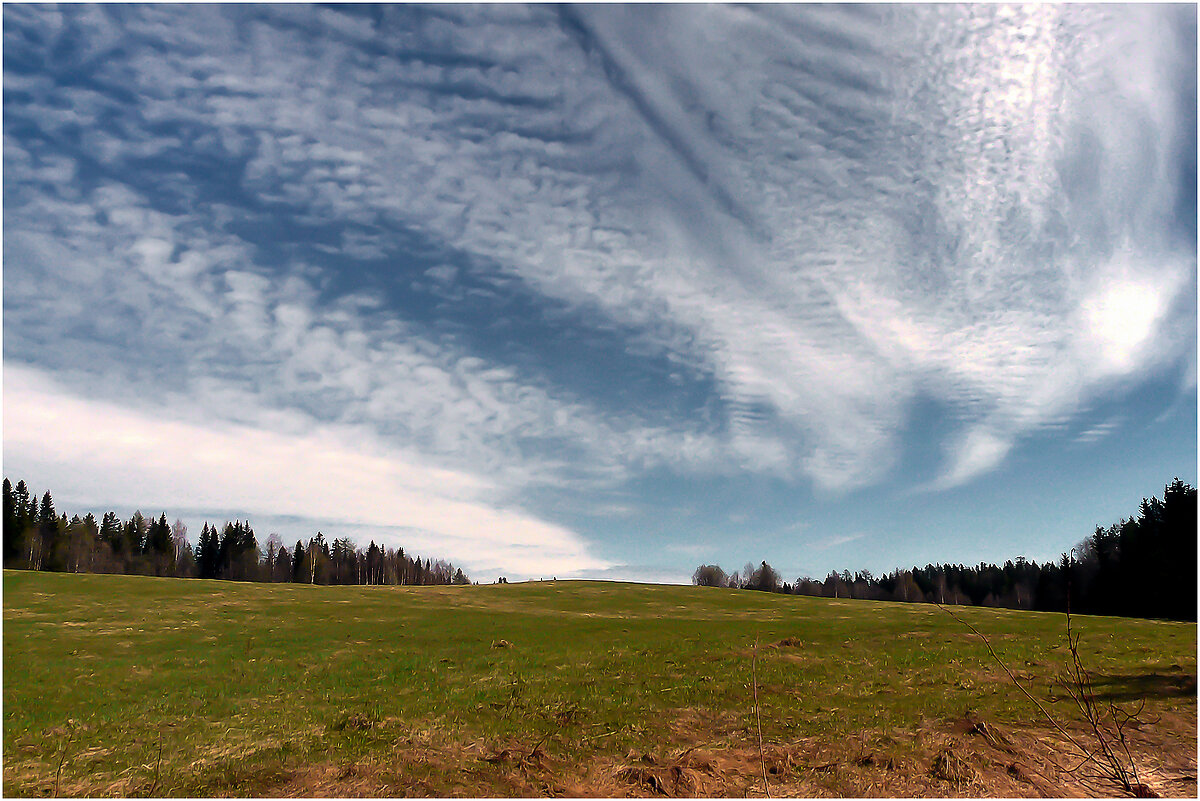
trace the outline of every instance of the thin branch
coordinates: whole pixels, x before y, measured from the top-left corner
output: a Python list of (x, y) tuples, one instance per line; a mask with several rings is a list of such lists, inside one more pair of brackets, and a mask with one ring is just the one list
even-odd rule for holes
[(156, 763), (154, 780), (147, 795), (152, 797), (159, 783), (161, 762), (162, 757), (163, 739), (162, 731), (160, 728), (159, 733), (159, 741), (158, 754)]
[(1010, 680), (1039, 710), (1043, 715), (1055, 728), (1084, 754), (1090, 755), (1090, 752), (1076, 741), (1050, 714), (1041, 703), (1022, 686), (1006, 665), (995, 652), (987, 638), (972, 625), (957, 616), (944, 606), (937, 604), (938, 608), (955, 620), (968, 628), (980, 638), (992, 657), (1008, 676)]
[(58, 793), (61, 774), (62, 769), (75, 733), (76, 732), (72, 729), (67, 741), (64, 745), (56, 773), (53, 794), (54, 797), (58, 797)]
[(759, 709), (758, 692), (756, 674), (756, 661), (758, 646), (758, 638), (756, 637), (754, 648), (752, 655), (752, 681), (755, 713), (757, 726), (759, 755), (760, 759), (764, 789), (767, 798), (771, 798), (767, 777), (767, 773), (765, 763), (761, 725), (761, 720)]
[(1114, 749), (1114, 735), (1107, 731), (1103, 713), (1096, 704), (1092, 678), (1079, 656), (1080, 635), (1073, 630), (1069, 606), (1066, 615), (1067, 639), (1071, 660), (1060, 683), (1075, 703), (1092, 732), (1098, 746), (1098, 752), (1085, 748), (1061, 726), (1039, 701), (1026, 690), (996, 653), (987, 638), (973, 626), (940, 605), (936, 605), (950, 616), (969, 629), (980, 638), (995, 661), (1000, 665), (1011, 681), (1041, 712), (1055, 729), (1087, 757), (1067, 773), (1073, 774), (1089, 762), (1094, 762), (1104, 778), (1132, 796), (1143, 796), (1151, 792), (1139, 779), (1135, 762), (1129, 749), (1125, 731), (1127, 724), (1140, 722), (1138, 717), (1144, 707), (1144, 699), (1136, 712), (1132, 713), (1119, 709), (1111, 701), (1108, 705), (1111, 727), (1115, 732), (1115, 739), (1125, 756), (1124, 762)]

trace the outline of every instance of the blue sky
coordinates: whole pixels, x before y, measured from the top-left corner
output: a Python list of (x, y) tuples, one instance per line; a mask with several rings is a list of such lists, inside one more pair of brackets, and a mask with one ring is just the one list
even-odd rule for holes
[(567, 576), (686, 582), (697, 564), (771, 561), (785, 576), (951, 562), (1055, 559), (1098, 525), (1116, 521), (1175, 476), (1196, 484), (1196, 10), (1194, 6), (336, 6), (53, 6), (4, 5), (3, 340), (4, 474), (52, 491), (64, 511), (167, 512), (190, 526), (237, 515), (291, 543), (318, 530), (451, 559), (478, 579)]

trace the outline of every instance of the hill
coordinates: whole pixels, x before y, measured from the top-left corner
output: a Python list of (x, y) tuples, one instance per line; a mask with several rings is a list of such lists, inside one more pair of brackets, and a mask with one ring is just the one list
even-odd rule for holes
[[(691, 587), (574, 582), (445, 587), (271, 585), (111, 575), (81, 575), (4, 571), (4, 791), (6, 795), (410, 795), (762, 795), (764, 778), (773, 795), (1022, 795), (1112, 793), (1090, 765), (1072, 774), (1062, 770), (1080, 763), (1064, 738), (1010, 682), (978, 636), (935, 606), (813, 598)], [(1142, 781), (1161, 794), (1196, 793), (1196, 624), (1077, 616), (1072, 621), (1100, 703), (1146, 703), (1128, 739)], [(1073, 738), (1091, 736), (1057, 677), (1069, 658), (1062, 615), (959, 607), (951, 611), (981, 632), (1015, 676)]]

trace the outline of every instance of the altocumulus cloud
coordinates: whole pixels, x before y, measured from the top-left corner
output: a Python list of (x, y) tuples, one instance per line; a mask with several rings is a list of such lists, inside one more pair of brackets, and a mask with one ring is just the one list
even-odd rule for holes
[[(130, 442), (165, 437), (188, 467), (171, 481), (228, 473), (247, 452), (259, 460), (254, 480), (212, 485), (249, 512), (337, 518), (301, 491), (318, 467), (276, 472), (270, 463), (295, 463), (288, 437), (321, 451), (329, 495), (353, 495), (376, 510), (356, 524), (409, 526), (464, 564), (515, 570), (524, 558), (504, 542), (546, 545), (545, 573), (610, 569), (579, 534), (523, 511), (530, 492), (549, 487), (585, 494), (662, 469), (681, 476), (761, 475), (836, 492), (892, 481), (915, 402), (931, 398), (953, 423), (931, 490), (958, 486), (996, 469), (1023, 439), (1064, 423), (1099, 397), (1194, 361), (1195, 283), (1195, 174), (1194, 9), (1153, 7), (548, 7), (5, 7), (5, 451), (13, 470), (37, 462), (54, 488), (98, 503), (141, 490), (129, 503), (185, 501)], [(42, 409), (59, 409), (88, 447), (34, 447), (29, 421)], [(550, 344), (580, 331), (615, 355), (588, 374)], [(604, 388), (643, 386), (634, 401)], [(423, 484), (426, 469), (452, 478)], [(106, 418), (122, 436), (103, 438)]]

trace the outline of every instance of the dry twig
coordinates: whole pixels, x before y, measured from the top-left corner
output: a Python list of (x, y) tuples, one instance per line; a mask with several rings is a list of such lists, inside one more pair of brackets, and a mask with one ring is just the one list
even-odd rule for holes
[[(1010, 680), (1038, 709), (1051, 725), (1084, 755), (1083, 761), (1074, 768), (1067, 769), (1050, 760), (1057, 767), (1067, 773), (1074, 773), (1090, 762), (1094, 762), (1107, 780), (1133, 797), (1155, 797), (1153, 791), (1139, 780), (1133, 758), (1129, 750), (1125, 730), (1129, 724), (1139, 722), (1140, 709), (1132, 713), (1121, 710), (1109, 702), (1109, 714), (1115, 734), (1109, 733), (1101, 712), (1097, 709), (1090, 675), (1083, 665), (1078, 652), (1079, 635), (1072, 631), (1069, 607), (1066, 614), (1067, 638), (1072, 660), (1065, 678), (1060, 683), (1080, 708), (1098, 746), (1097, 752), (1090, 750), (1077, 741), (1016, 678), (1008, 667), (995, 652), (987, 638), (973, 626), (939, 603), (938, 608), (979, 637), (995, 662), (999, 664)], [(1114, 739), (1126, 757), (1123, 762), (1117, 752)]]
[(155, 767), (155, 771), (154, 780), (147, 795), (153, 798), (154, 792), (157, 788), (159, 782), (163, 743), (162, 740), (162, 731), (160, 728), (159, 733), (159, 743), (157, 759)]
[(1065, 676), (1060, 683), (1075, 702), (1093, 733), (1104, 761), (1100, 763), (1106, 778), (1125, 792), (1135, 797), (1155, 797), (1153, 791), (1140, 780), (1134, 759), (1129, 749), (1126, 734), (1126, 727), (1140, 722), (1140, 714), (1144, 708), (1144, 699), (1136, 711), (1131, 713), (1109, 702), (1107, 712), (1109, 722), (1105, 722), (1105, 712), (1097, 707), (1091, 676), (1080, 658), (1078, 648), (1080, 635), (1072, 631), (1070, 610), (1067, 610), (1067, 636), (1071, 660)]
[(756, 661), (758, 646), (757, 636), (752, 654), (752, 679), (754, 706), (757, 726), (758, 740), (758, 744), (764, 789), (767, 798), (771, 798), (767, 777), (767, 772), (765, 764), (765, 755), (763, 747), (761, 724), (761, 720), (759, 709), (758, 692), (756, 674)]
[(64, 745), (58, 766), (56, 772), (54, 787), (52, 795), (57, 798), (59, 794), (59, 786), (62, 769), (75, 733), (74, 729), (72, 729), (66, 743)]

